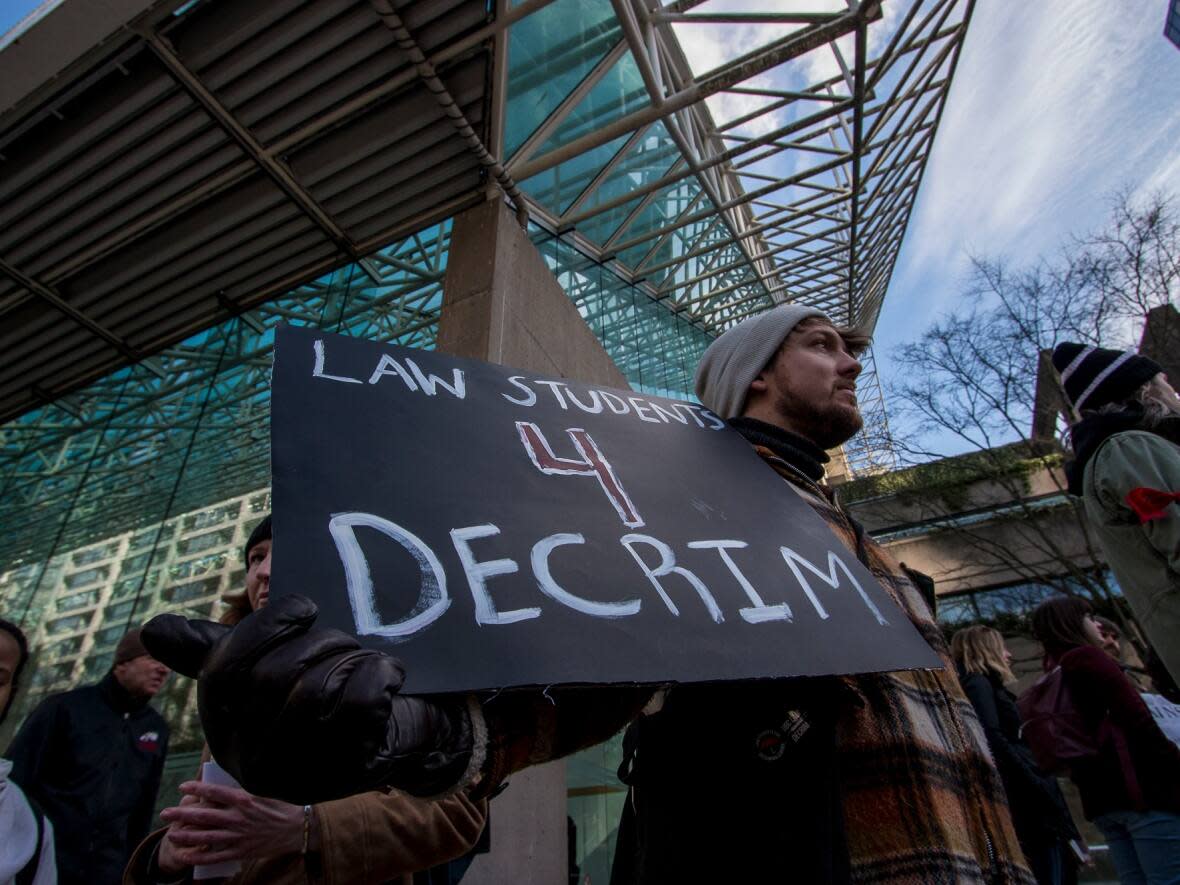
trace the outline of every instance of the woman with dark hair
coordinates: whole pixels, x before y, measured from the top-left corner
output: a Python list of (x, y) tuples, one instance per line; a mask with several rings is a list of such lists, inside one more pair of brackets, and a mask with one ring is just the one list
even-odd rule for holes
[(1073, 702), (1091, 735), (1108, 734), (1096, 756), (1073, 763), (1069, 774), (1081, 794), (1084, 813), (1106, 837), (1114, 864), (1124, 885), (1180, 885), (1180, 750), (1162, 733), (1140, 695), (1113, 659), (1102, 648), (1102, 637), (1088, 601), (1064, 594), (1044, 601), (1032, 614), (1033, 633), (1044, 647), (1046, 671), (1059, 666)]
[[(8, 779), (13, 763), (0, 757), (0, 883), (27, 882), (37, 885), (49, 885), (57, 881), (52, 824), (40, 811), (33, 808), (20, 787)], [(20, 676), (30, 658), (26, 639), (19, 626), (0, 618), (0, 724), (6, 718), (15, 698)]]
[(1011, 657), (998, 630), (982, 625), (974, 625), (957, 631), (951, 638), (951, 651), (960, 681), (979, 718), (1004, 786), (1017, 835), (1029, 865), (1039, 885), (1061, 885), (1065, 880), (1066, 865), (1071, 862), (1068, 853), (1068, 842), (1079, 837), (1056, 781), (1038, 768), (1028, 747), (1020, 737), (1021, 721), (1014, 696), (1004, 685), (1015, 680), (1009, 666)]

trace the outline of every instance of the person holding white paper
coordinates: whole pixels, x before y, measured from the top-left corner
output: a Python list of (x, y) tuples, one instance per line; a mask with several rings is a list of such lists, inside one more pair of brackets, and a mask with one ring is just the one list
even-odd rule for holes
[[(487, 803), (462, 793), (437, 801), (420, 800), (395, 791), (371, 791), (335, 801), (300, 805), (250, 794), (212, 763), (206, 762), (202, 778), (181, 784), (182, 802), (160, 815), (169, 826), (150, 835), (139, 847), (129, 866), (125, 882), (142, 884), (179, 882), (219, 876), (232, 885), (323, 881), (378, 885), (466, 854), (480, 837), (486, 821)], [(231, 625), (267, 604), (270, 587), (271, 520), (268, 515), (254, 530), (245, 546), (246, 588), (222, 597), (230, 606), (222, 621)], [(304, 762), (309, 769), (317, 765), (319, 760), (309, 757)]]

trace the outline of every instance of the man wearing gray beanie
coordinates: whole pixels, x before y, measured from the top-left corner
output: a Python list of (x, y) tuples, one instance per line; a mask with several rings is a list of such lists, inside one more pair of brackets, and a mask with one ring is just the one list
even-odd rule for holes
[(748, 418), (802, 436), (823, 450), (841, 445), (862, 426), (854, 386), (861, 367), (855, 356), (867, 345), (868, 337), (852, 329), (837, 329), (821, 311), (806, 306), (785, 305), (742, 321), (719, 336), (707, 349), (695, 373), (695, 388), (701, 403), (724, 419)]
[[(699, 399), (747, 439), (767, 466), (766, 483), (785, 482), (822, 518), (834, 536), (863, 564), (942, 658), (944, 670), (673, 686), (662, 693), (627, 685), (523, 690), (485, 699), (394, 696), (399, 707), (377, 718), (385, 734), (398, 737), (378, 752), (352, 727), (334, 739), (332, 756), (364, 764), (384, 784), (423, 795), (459, 788), (478, 798), (492, 793), (515, 771), (600, 742), (628, 724), (618, 776), (632, 788), (619, 825), (611, 882), (639, 885), (702, 881), (796, 882), (808, 885), (909, 885), (921, 882), (1033, 885), (1011, 823), (1003, 790), (972, 709), (958, 684), (943, 636), (909, 574), (857, 526), (824, 483), (825, 450), (840, 445), (862, 426), (855, 393), (865, 335), (837, 327), (818, 310), (787, 304), (746, 320), (724, 333), (707, 350), (696, 375)], [(343, 672), (344, 656), (327, 661), (321, 650), (330, 630), (282, 633), (297, 617), (310, 624), (309, 601), (289, 596), (270, 605), (289, 620), (257, 625), (246, 649), (261, 649), (293, 671), (279, 685), (252, 682), (281, 702), (296, 684), (307, 699), (307, 721), (332, 707), (332, 689), (371, 698), (375, 709), (398, 685), (374, 668), (316, 691), (297, 662), (301, 656)], [(152, 637), (161, 649), (186, 657), (206, 644), (191, 624), (159, 623)], [(290, 774), (261, 753), (250, 774), (280, 779)], [(249, 668), (226, 658), (239, 683)]]

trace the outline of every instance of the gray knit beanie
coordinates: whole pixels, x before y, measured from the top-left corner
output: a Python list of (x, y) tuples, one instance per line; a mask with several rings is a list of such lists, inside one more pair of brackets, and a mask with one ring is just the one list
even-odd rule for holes
[(723, 419), (740, 416), (744, 408), (750, 385), (771, 360), (785, 339), (801, 321), (815, 317), (831, 322), (822, 311), (805, 305), (785, 304), (744, 320), (721, 334), (706, 350), (696, 370), (695, 389), (700, 403)]

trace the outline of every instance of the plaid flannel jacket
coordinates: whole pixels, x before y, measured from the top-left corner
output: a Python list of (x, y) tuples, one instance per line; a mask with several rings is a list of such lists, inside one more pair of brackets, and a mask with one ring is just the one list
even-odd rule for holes
[[(947, 645), (920, 593), (893, 558), (870, 538), (861, 536), (859, 557), (943, 660), (943, 671), (908, 671), (845, 677), (844, 683), (862, 702), (849, 708), (838, 725), (843, 803), (854, 881), (868, 883), (1034, 883), (1013, 830), (1005, 794), (976, 714), (957, 680)], [(809, 489), (789, 466), (767, 449), (758, 447), (759, 455), (798, 491), (849, 549), (858, 551), (858, 529), (826, 488)]]
[[(844, 677), (845, 684), (859, 703), (849, 704), (838, 725), (840, 780), (853, 881), (875, 885), (949, 885), (968, 882), (992, 885), (1035, 885), (1015, 836), (1003, 789), (975, 712), (960, 686), (944, 639), (921, 595), (896, 561), (884, 549), (862, 534), (825, 487), (812, 488), (768, 448), (756, 447), (760, 456), (801, 494), (842, 542), (859, 557), (943, 660), (944, 670), (900, 672)], [(604, 740), (636, 716), (652, 694), (646, 689), (611, 688), (553, 690), (544, 699), (535, 692), (507, 693), (485, 701), (476, 732), (487, 741), (476, 749), (484, 764), (475, 794), (490, 791), (513, 771), (562, 756)]]

